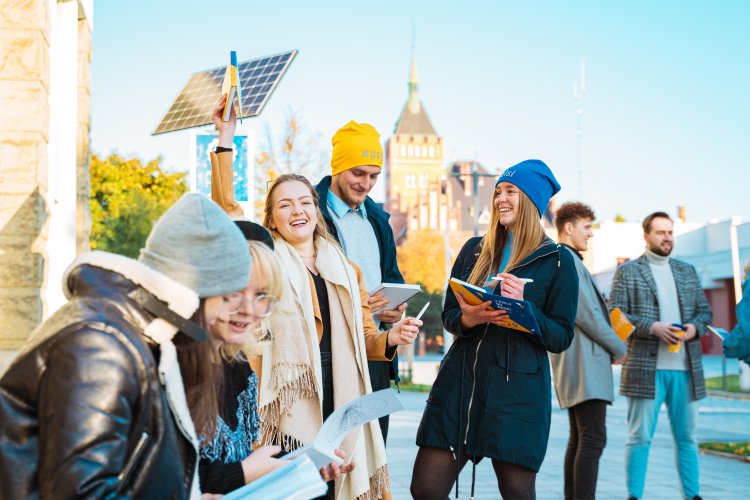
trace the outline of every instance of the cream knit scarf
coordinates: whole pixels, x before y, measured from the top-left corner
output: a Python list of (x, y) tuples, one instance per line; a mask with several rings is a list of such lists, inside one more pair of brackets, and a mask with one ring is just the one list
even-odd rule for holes
[[(268, 325), (274, 338), (263, 354), (260, 395), (261, 437), (263, 444), (278, 444), (290, 451), (313, 441), (322, 424), (322, 381), (320, 356), (310, 278), (306, 267), (294, 248), (283, 240), (275, 240), (275, 251), (286, 273), (285, 287), (279, 311), (270, 318)], [(362, 309), (356, 273), (338, 246), (320, 238), (316, 242), (316, 267), (326, 282), (330, 307), (334, 385), (334, 408), (371, 391), (362, 318)], [(356, 469), (336, 480), (336, 497), (340, 499), (380, 499), (389, 487), (385, 448), (377, 419), (350, 434), (340, 446), (349, 458), (357, 461)]]

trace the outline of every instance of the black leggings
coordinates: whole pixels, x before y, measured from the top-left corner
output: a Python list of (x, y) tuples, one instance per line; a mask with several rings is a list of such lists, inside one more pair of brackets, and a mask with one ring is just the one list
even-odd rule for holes
[[(448, 498), (455, 482), (457, 466), (453, 453), (447, 450), (425, 447), (420, 447), (417, 456), (414, 467), (410, 491), (415, 500), (442, 500)], [(492, 460), (492, 465), (495, 472), (501, 497), (506, 500), (532, 500), (536, 499), (535, 488), (536, 473), (527, 468), (506, 462), (496, 460)], [(462, 450), (458, 466), (461, 471), (469, 459)]]

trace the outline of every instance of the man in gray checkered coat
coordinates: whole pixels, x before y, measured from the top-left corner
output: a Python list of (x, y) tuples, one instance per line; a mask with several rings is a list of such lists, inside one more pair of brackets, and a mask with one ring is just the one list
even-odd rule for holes
[(690, 499), (700, 499), (697, 436), (697, 401), (705, 396), (700, 337), (712, 316), (695, 269), (692, 265), (669, 257), (674, 243), (672, 219), (665, 212), (656, 212), (644, 218), (643, 225), (646, 248), (644, 255), (619, 267), (613, 280), (609, 308), (619, 307), (636, 327), (629, 339), (627, 359), (623, 367), (620, 392), (627, 397), (629, 434), (626, 446), (626, 480), (630, 499), (643, 498), (649, 450), (662, 403), (666, 403), (676, 447), (677, 465), (684, 497)]

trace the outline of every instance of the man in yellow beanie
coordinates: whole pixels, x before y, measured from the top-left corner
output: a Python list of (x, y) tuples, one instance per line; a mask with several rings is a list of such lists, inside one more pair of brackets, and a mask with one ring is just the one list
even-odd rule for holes
[[(324, 177), (316, 187), (320, 201), (320, 207), (330, 231), (342, 246), (347, 257), (361, 268), (367, 289), (372, 290), (381, 283), (405, 283), (396, 262), (396, 248), (392, 230), (388, 222), (389, 216), (368, 195), (374, 186), (381, 172), (383, 161), (383, 150), (378, 132), (370, 125), (351, 121), (336, 132), (332, 140), (333, 149), (331, 163), (332, 175)], [(398, 381), (398, 357), (391, 362), (377, 361), (368, 362), (373, 391), (389, 388), (391, 379)], [(392, 323), (399, 320), (405, 305), (392, 310), (381, 294), (371, 296), (369, 304), (373, 311), (380, 311), (375, 317), (377, 323)], [(384, 441), (387, 437), (388, 417), (379, 419)]]

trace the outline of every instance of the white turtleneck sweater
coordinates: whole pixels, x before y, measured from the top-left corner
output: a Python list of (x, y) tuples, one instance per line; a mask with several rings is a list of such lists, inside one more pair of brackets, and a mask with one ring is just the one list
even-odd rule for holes
[[(676, 286), (669, 261), (669, 257), (661, 256), (647, 249), (645, 253), (656, 284), (660, 316), (660, 321), (671, 323), (682, 323)], [(674, 353), (669, 351), (667, 343), (662, 341), (659, 345), (656, 370), (676, 370), (687, 371), (688, 367), (686, 349), (683, 342), (679, 353)]]

